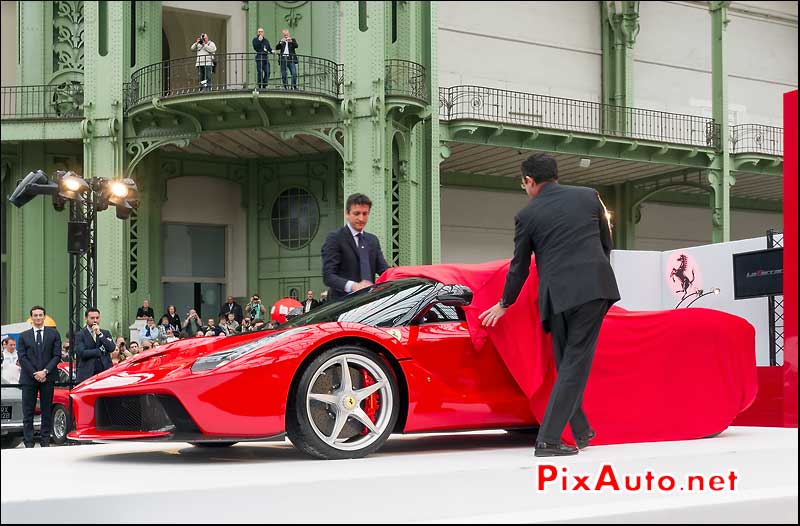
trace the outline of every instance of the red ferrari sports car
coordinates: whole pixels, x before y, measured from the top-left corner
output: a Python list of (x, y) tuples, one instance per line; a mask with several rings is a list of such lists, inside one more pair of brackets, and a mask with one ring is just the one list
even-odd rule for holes
[(391, 433), (502, 428), (532, 428), (538, 424), (533, 405), (499, 353), (489, 346), (475, 347), (465, 312), (474, 295), (468, 286), (444, 284), (433, 279), (411, 278), (383, 282), (291, 319), (274, 330), (224, 337), (211, 337), (183, 340), (142, 353), (86, 381), (72, 391), (76, 429), (69, 438), (92, 441), (135, 440), (163, 440), (184, 441), (200, 447), (225, 447), (241, 441), (259, 441), (286, 433), (296, 447), (313, 456), (328, 459), (359, 458), (378, 450)]

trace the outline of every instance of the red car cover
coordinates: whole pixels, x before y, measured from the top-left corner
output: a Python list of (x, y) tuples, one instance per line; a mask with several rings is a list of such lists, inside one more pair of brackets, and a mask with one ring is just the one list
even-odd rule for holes
[[(754, 328), (745, 319), (719, 311), (700, 308), (638, 312), (612, 307), (602, 326), (591, 373), (583, 399), (583, 407), (597, 435), (592, 444), (609, 444), (702, 438), (720, 432), (729, 426), (735, 417), (754, 401), (757, 389)], [(470, 287), (474, 295), (472, 303), (465, 308), (470, 334), (477, 349), (492, 345), (501, 356), (515, 380), (530, 400), (533, 415), (541, 422), (556, 373), (550, 338), (540, 324), (537, 300), (538, 282), (535, 265), (532, 260), (530, 275), (518, 299), (492, 329), (484, 328), (477, 319), (480, 313), (497, 303), (501, 297), (510, 260), (502, 260), (483, 264), (414, 266), (389, 268), (377, 282), (408, 277), (425, 277), (449, 284), (462, 284)], [(571, 445), (574, 441), (568, 425), (562, 438)]]

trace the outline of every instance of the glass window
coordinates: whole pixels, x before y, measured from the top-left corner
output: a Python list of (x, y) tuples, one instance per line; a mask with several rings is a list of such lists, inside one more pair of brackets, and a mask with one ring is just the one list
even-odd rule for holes
[(300, 188), (291, 188), (282, 192), (276, 200), (272, 209), (271, 220), (273, 233), (279, 243), (287, 248), (294, 249), (302, 248), (312, 240), (317, 232), (319, 224), (319, 207), (315, 198), (305, 190)]
[(429, 311), (422, 317), (420, 324), (439, 323), (451, 322), (466, 321), (466, 317), (463, 309), (459, 306), (451, 306), (438, 303), (433, 305)]

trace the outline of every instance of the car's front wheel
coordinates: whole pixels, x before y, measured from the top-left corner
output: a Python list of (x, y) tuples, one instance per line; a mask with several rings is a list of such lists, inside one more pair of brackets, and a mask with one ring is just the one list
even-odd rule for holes
[(70, 420), (67, 412), (64, 406), (56, 403), (53, 407), (51, 439), (54, 444), (61, 445), (67, 442), (67, 434), (70, 429)]
[(287, 436), (297, 448), (315, 457), (326, 459), (345, 459), (363, 457), (381, 448), (393, 430), (398, 417), (400, 399), (397, 381), (391, 368), (376, 354), (360, 347), (347, 345), (334, 348), (323, 353), (310, 363), (303, 372), (294, 395), (287, 408)]

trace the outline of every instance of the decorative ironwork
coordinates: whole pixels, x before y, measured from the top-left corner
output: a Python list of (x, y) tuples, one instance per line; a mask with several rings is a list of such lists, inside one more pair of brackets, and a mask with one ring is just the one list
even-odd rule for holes
[(130, 278), (129, 287), (129, 293), (135, 293), (138, 288), (138, 269), (139, 265), (138, 256), (139, 239), (138, 232), (138, 213), (137, 209), (133, 209), (129, 218), (129, 258), (130, 262), (129, 269)]
[(230, 53), (216, 55), (217, 64), (213, 71), (210, 81), (205, 87), (201, 85), (195, 56), (170, 60), (146, 66), (133, 73), (125, 96), (126, 109), (141, 102), (148, 102), (156, 97), (165, 98), (203, 92), (220, 92), (251, 91), (255, 89), (262, 91), (287, 90), (340, 97), (342, 92), (342, 66), (329, 60), (310, 56), (297, 55), (297, 78), (296, 89), (292, 88), (291, 74), (287, 70), (287, 86), (282, 84), (280, 66), (276, 56), (268, 56), (270, 74), (266, 87), (260, 87), (256, 81), (256, 53)]
[(429, 98), (426, 87), (426, 71), (424, 66), (407, 60), (391, 59), (387, 59), (385, 69), (385, 90), (387, 95), (393, 95), (406, 96), (422, 100), (427, 102)]
[(62, 72), (83, 72), (84, 66), (84, 1), (57, 1), (52, 3), (53, 11), (53, 73), (58, 74)]
[[(615, 106), (594, 102), (539, 95), (478, 86), (457, 86), (449, 88), (440, 88), (440, 121), (473, 120), (593, 134), (672, 143), (719, 149), (719, 126), (710, 118), (645, 109)], [(619, 123), (614, 128), (608, 123)]]
[(67, 81), (58, 85), (10, 86), (0, 88), (1, 109), (0, 116), (3, 120), (10, 119), (48, 119), (83, 118), (84, 94), (83, 84), (75, 81)]
[[(783, 365), (784, 335), (784, 299), (783, 295), (770, 295), (768, 299), (769, 342), (769, 365), (774, 366)], [(767, 248), (774, 248), (783, 247), (783, 233), (771, 229), (767, 231)], [(777, 356), (780, 354), (780, 362)]]
[(391, 192), (391, 261), (393, 266), (400, 266), (400, 180), (398, 170), (392, 169)]
[(783, 156), (783, 129), (779, 127), (769, 126), (757, 124), (743, 124), (730, 127), (730, 134), (731, 152), (735, 154), (740, 153), (751, 153), (764, 154), (778, 156)]

